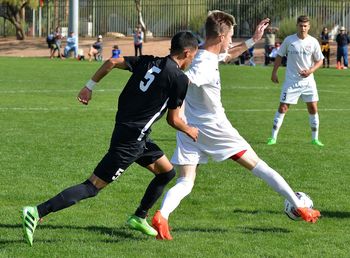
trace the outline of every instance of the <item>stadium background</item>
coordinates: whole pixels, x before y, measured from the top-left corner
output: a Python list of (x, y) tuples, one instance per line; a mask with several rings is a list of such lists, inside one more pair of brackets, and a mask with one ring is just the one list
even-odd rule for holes
[[(226, 11), (234, 15), (238, 23), (235, 38), (250, 37), (258, 21), (265, 17), (271, 17), (273, 26), (278, 26), (284, 19), (296, 17), (304, 13), (315, 19), (320, 26), (327, 26), (332, 29), (341, 26), (350, 27), (350, 2), (346, 1), (318, 0), (263, 0), (259, 1), (251, 0), (195, 0), (142, 0), (142, 15), (147, 27), (154, 37), (169, 37), (179, 30), (188, 29), (201, 33), (204, 18), (209, 10), (218, 9)], [(87, 36), (94, 37), (100, 34), (105, 35), (109, 32), (117, 32), (128, 36), (132, 34), (133, 29), (138, 22), (138, 16), (134, 1), (126, 0), (79, 0), (79, 30), (80, 36)], [(39, 9), (34, 10), (26, 9), (25, 14), (25, 28), (27, 36), (45, 36), (57, 26), (68, 28), (69, 0), (45, 0), (41, 10), (42, 16), (41, 27), (38, 23)], [(14, 30), (13, 26), (3, 18), (0, 18), (0, 36), (10, 36)], [(4, 6), (0, 6), (0, 13), (6, 11)]]

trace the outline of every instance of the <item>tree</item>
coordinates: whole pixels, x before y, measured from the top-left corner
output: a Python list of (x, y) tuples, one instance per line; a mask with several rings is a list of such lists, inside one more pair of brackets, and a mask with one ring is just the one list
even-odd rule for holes
[(143, 20), (142, 13), (142, 7), (141, 0), (134, 0), (136, 8), (138, 15), (138, 22), (141, 26), (142, 30), (144, 33), (144, 40), (146, 43), (146, 33), (147, 29), (145, 24)]
[(37, 7), (39, 2), (40, 1), (34, 0), (0, 0), (0, 3), (5, 10), (0, 15), (4, 18), (8, 20), (15, 26), (16, 32), (16, 38), (19, 40), (23, 40), (25, 39), (24, 26), (24, 12), (26, 7), (32, 8), (32, 9)]

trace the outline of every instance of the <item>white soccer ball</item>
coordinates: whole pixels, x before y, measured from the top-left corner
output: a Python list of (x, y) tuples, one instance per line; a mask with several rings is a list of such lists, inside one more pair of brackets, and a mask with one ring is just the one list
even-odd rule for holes
[[(301, 219), (296, 209), (296, 207), (287, 200), (285, 200), (285, 206), (284, 210), (286, 214), (290, 219), (295, 220), (299, 220)], [(302, 201), (304, 207), (313, 208), (313, 202), (311, 198), (306, 194), (302, 192), (297, 192), (295, 193), (298, 199)]]

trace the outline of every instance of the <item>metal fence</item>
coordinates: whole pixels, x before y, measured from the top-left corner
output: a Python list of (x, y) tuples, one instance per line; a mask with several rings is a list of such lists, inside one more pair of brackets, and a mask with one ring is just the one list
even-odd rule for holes
[[(344, 26), (350, 29), (350, 3), (346, 1), (316, 0), (222, 0), (142, 0), (142, 14), (148, 30), (156, 37), (169, 37), (179, 30), (190, 29), (200, 33), (203, 28), (203, 23), (208, 11), (216, 9), (226, 11), (234, 15), (238, 24), (235, 37), (249, 37), (259, 20), (266, 17), (270, 17), (274, 26), (278, 26), (283, 19), (305, 14), (310, 16), (320, 24), (332, 27), (339, 25)], [(79, 36), (94, 36), (111, 32), (118, 32), (130, 36), (138, 22), (138, 16), (134, 1), (130, 0), (79, 0)], [(25, 16), (26, 26), (26, 32), (28, 36), (45, 36), (57, 26), (68, 28), (69, 0), (51, 0), (45, 2), (44, 6), (35, 10), (26, 10)], [(15, 30), (8, 21), (0, 18), (0, 36), (10, 35)]]

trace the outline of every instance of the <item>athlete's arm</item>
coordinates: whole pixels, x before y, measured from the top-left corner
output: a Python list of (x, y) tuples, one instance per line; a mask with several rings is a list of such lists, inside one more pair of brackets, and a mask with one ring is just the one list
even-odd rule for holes
[(107, 75), (112, 69), (116, 68), (123, 69), (127, 69), (128, 67), (123, 57), (118, 57), (120, 58), (111, 58), (104, 63), (96, 72), (92, 77), (90, 81), (81, 89), (77, 97), (78, 101), (86, 105), (88, 104), (92, 97), (92, 89), (95, 85), (97, 83)]
[(277, 72), (279, 67), (280, 66), (282, 61), (282, 57), (280, 55), (276, 55), (278, 56), (276, 57), (274, 62), (274, 66), (271, 77), (272, 82), (277, 83), (279, 83)]
[(323, 59), (319, 59), (321, 60), (315, 62), (313, 67), (309, 68), (311, 69), (301, 71), (300, 74), (301, 76), (305, 78), (309, 76), (309, 75), (313, 73), (322, 65), (323, 65)]
[(178, 130), (184, 133), (188, 136), (194, 141), (197, 141), (198, 135), (198, 128), (192, 127), (186, 124), (182, 118), (180, 116), (181, 107), (176, 108), (178, 109), (168, 109), (167, 118), (167, 120), (168, 124), (177, 130)]
[(228, 50), (228, 56), (225, 58), (224, 62), (228, 62), (233, 59), (239, 57), (243, 52), (252, 47), (255, 43), (261, 39), (264, 33), (264, 30), (268, 27), (270, 20), (271, 19), (267, 18), (261, 21), (256, 28), (255, 32), (251, 39), (250, 39), (245, 42), (243, 42), (229, 49)]

